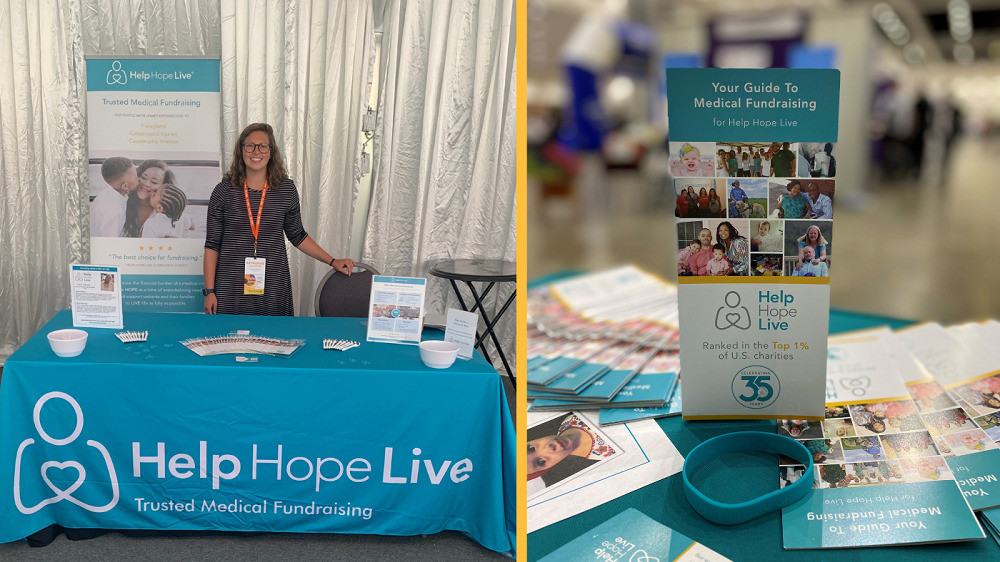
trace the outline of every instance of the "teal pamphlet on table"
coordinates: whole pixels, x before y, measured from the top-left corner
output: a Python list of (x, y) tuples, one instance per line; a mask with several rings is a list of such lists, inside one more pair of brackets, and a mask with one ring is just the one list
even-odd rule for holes
[[(462, 531), (489, 549), (510, 554), (515, 548), (515, 435), (500, 378), (480, 354), (442, 370), (423, 366), (417, 347), (366, 342), (345, 351), (322, 349), (324, 337), (365, 342), (364, 318), (301, 318), (135, 313), (125, 315), (125, 328), (149, 332), (146, 342), (122, 343), (111, 330), (90, 329), (86, 348), (78, 358), (56, 358), (46, 340), (47, 332), (70, 326), (70, 311), (62, 311), (9, 358), (4, 366), (0, 402), (0, 488), (11, 491), (0, 504), (0, 541), (15, 541), (53, 524), (74, 528), (314, 532), (414, 535), (450, 530)], [(306, 342), (289, 357), (259, 355), (257, 362), (241, 362), (232, 354), (198, 355), (179, 342), (193, 337), (241, 332)]]

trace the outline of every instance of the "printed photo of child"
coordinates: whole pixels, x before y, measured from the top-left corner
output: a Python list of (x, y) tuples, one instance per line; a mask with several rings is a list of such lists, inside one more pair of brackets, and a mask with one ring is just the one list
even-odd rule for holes
[(784, 251), (784, 222), (780, 220), (751, 220), (750, 225), (751, 252), (779, 253)]
[(726, 257), (726, 250), (724, 244), (718, 243), (713, 246), (713, 256), (706, 265), (707, 275), (712, 276), (725, 276), (731, 267), (730, 263)]
[(883, 436), (880, 438), (884, 448), (887, 459), (916, 458), (937, 455), (939, 454), (934, 445), (933, 440), (928, 432), (925, 430)]
[(702, 251), (701, 241), (696, 238), (688, 242), (686, 247), (679, 249), (676, 260), (677, 264), (677, 272), (678, 276), (692, 276), (697, 274), (692, 269), (691, 258), (698, 258), (697, 254)]
[(904, 479), (908, 482), (912, 483), (942, 480), (953, 480), (954, 478), (945, 461), (939, 457), (924, 457), (926, 458), (908, 459), (904, 459), (900, 461), (900, 465), (903, 471)]
[(668, 163), (671, 174), (675, 177), (714, 177), (716, 169), (715, 155), (716, 151), (715, 143), (706, 143), (702, 142), (688, 143), (669, 142), (670, 157)]
[(943, 437), (950, 447), (956, 456), (960, 456), (998, 448), (995, 443), (986, 432), (979, 429), (946, 435)]
[(823, 438), (822, 427), (818, 422), (813, 422), (805, 420), (778, 420), (778, 433), (798, 439), (818, 439)]
[(826, 436), (839, 438), (846, 437), (852, 437), (856, 436), (853, 424), (849, 418), (844, 419), (828, 419), (823, 422), (823, 429)]
[(527, 486), (529, 499), (557, 484), (567, 482), (598, 465), (606, 463), (621, 456), (622, 448), (615, 443), (594, 423), (578, 412), (563, 412), (529, 428), (527, 434)]
[(858, 462), (885, 459), (885, 455), (877, 437), (851, 437), (841, 439), (842, 450), (846, 462)]

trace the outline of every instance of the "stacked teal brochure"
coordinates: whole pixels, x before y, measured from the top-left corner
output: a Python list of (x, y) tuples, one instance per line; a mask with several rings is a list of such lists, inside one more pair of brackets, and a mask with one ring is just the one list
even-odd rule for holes
[(580, 560), (606, 561), (611, 562), (696, 561), (717, 562), (729, 560), (714, 551), (670, 528), (659, 523), (635, 509), (630, 508), (544, 557), (538, 562), (562, 562)]
[(655, 408), (638, 407), (634, 408), (601, 408), (599, 412), (599, 422), (602, 426), (646, 419), (652, 419), (672, 416), (681, 414), (682, 410), (681, 389), (681, 382), (678, 378), (670, 399), (666, 406)]
[[(782, 510), (783, 545), (787, 549), (839, 548), (984, 539), (984, 534), (957, 481), (966, 477), (950, 468), (934, 428), (924, 421), (901, 376), (898, 364), (906, 352), (886, 330), (837, 336), (828, 342), (825, 418), (819, 422), (801, 419), (779, 420), (777, 432), (799, 440), (812, 453), (815, 464), (813, 490), (803, 500)], [(779, 457), (779, 484), (783, 487), (803, 476), (805, 467), (793, 459)]]
[(980, 511), (980, 515), (984, 528), (986, 528), (994, 540), (1000, 543), (1000, 507), (987, 510)]
[(1000, 446), (1000, 349), (996, 346), (1000, 338), (1000, 323), (990, 321), (945, 328), (937, 324), (924, 324), (894, 333), (903, 346), (915, 356), (918, 367), (910, 370), (907, 385), (933, 438), (972, 508), (977, 511), (1000, 506)]
[[(660, 352), (655, 346), (630, 355), (617, 366), (625, 368), (611, 370), (575, 395), (559, 394), (551, 394), (534, 391), (528, 391), (528, 397), (533, 400), (530, 409), (534, 411), (550, 411), (570, 409), (607, 408), (664, 407), (669, 400), (677, 381), (676, 353)], [(640, 363), (644, 365), (638, 371)]]

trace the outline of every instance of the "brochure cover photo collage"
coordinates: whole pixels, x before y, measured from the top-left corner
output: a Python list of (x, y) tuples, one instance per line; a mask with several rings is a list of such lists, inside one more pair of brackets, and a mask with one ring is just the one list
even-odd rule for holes
[(781, 276), (828, 277), (831, 264), (836, 163), (833, 143), (777, 142), (670, 142), (669, 168), (673, 177), (678, 239), (677, 276)]

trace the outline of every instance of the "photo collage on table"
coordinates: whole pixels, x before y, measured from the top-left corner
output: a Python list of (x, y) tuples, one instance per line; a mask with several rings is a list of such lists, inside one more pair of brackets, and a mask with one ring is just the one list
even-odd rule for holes
[(912, 383), (908, 388), (937, 447), (945, 458), (965, 455), (995, 449), (1000, 445), (1000, 375), (995, 375), (955, 387), (949, 392), (935, 381)]
[(736, 275), (828, 277), (831, 262), (836, 163), (834, 143), (744, 142), (669, 142), (669, 167), (673, 180), (678, 239), (677, 276)]
[[(899, 483), (911, 483), (955, 479), (944, 458), (949, 455), (936, 436), (937, 428), (926, 424), (913, 400), (905, 399), (826, 407), (825, 419), (821, 422), (800, 420), (779, 420), (778, 433), (792, 437), (800, 442), (812, 453), (815, 466), (813, 488), (819, 489)], [(784, 487), (798, 480), (805, 473), (805, 466), (794, 459), (781, 455), (779, 459), (780, 486)]]

